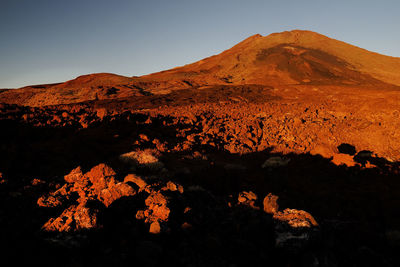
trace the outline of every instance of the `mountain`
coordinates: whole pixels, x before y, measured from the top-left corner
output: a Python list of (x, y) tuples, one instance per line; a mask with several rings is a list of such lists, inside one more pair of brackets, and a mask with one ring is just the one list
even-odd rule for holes
[(308, 31), (295, 30), (290, 32), (275, 33), (264, 37), (258, 34), (250, 37), (218, 55), (204, 59), (192, 64), (166, 71), (149, 75), (145, 78), (160, 80), (179, 79), (186, 79), (195, 83), (266, 84), (297, 84), (301, 83), (326, 84), (348, 84), (361, 85), (386, 83), (400, 85), (400, 58), (389, 57), (368, 51), (340, 41), (335, 40), (314, 32)]
[(182, 67), (139, 77), (127, 77), (106, 73), (84, 75), (67, 82), (0, 90), (0, 116), (0, 214), (0, 235), (5, 245), (2, 253), (15, 265), (52, 266), (162, 266), (166, 263), (177, 266), (398, 266), (400, 246), (400, 120), (399, 59), (376, 54), (312, 32), (292, 31), (265, 36), (255, 35), (218, 55)]
[(217, 85), (237, 85), (252, 84), (273, 86), (292, 85), (324, 85), (366, 87), (385, 89), (400, 86), (400, 58), (385, 56), (339, 41), (311, 31), (294, 30), (280, 33), (274, 33), (267, 36), (253, 35), (229, 49), (217, 55), (180, 67), (139, 77), (127, 77), (106, 73), (83, 75), (73, 80), (62, 83), (49, 85), (29, 86), (16, 90), (6, 90), (0, 91), (0, 102), (37, 106), (74, 103), (95, 100), (122, 98), (155, 94), (167, 94), (175, 90)]

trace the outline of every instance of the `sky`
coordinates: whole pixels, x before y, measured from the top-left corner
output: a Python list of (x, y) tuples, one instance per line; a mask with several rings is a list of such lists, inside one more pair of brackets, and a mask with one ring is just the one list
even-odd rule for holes
[(296, 29), (311, 30), (381, 54), (400, 57), (400, 1), (396, 0), (269, 0), (133, 0), (0, 0), (0, 88), (16, 88), (28, 85), (61, 82), (72, 79), (80, 75), (101, 72), (108, 72), (128, 76), (139, 76), (187, 64), (221, 52), (250, 36), (258, 33), (264, 36), (276, 32)]

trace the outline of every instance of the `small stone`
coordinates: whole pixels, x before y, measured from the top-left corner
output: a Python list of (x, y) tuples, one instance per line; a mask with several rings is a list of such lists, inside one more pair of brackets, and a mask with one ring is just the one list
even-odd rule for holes
[(153, 234), (159, 234), (161, 231), (161, 227), (159, 222), (158, 221), (154, 221), (156, 222), (151, 223), (150, 227), (149, 232)]

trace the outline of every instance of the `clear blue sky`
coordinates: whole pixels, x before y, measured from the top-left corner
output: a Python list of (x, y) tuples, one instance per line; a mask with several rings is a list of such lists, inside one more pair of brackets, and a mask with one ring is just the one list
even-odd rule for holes
[(146, 74), (190, 63), (223, 51), (251, 35), (258, 33), (265, 35), (286, 30), (299, 29), (311, 30), (383, 54), (400, 57), (400, 1), (396, 0), (291, 0), (194, 0), (146, 0), (140, 1), (114, 0), (0, 0), (0, 88), (13, 88), (25, 85), (66, 81), (80, 75), (98, 72), (109, 72), (130, 76)]

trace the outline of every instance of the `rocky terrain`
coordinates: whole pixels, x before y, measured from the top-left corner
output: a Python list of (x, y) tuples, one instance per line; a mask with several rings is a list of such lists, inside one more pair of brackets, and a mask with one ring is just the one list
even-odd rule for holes
[(184, 266), (397, 266), (400, 260), (397, 252), (400, 248), (400, 180), (400, 122), (399, 59), (379, 55), (311, 32), (295, 31), (265, 36), (253, 36), (219, 55), (175, 69), (140, 77), (125, 77), (112, 74), (86, 75), (65, 83), (35, 86), (0, 91), (1, 152), (0, 157), (0, 232), (6, 248), (1, 255), (16, 264), (39, 264), (43, 266), (144, 266), (176, 265)]

